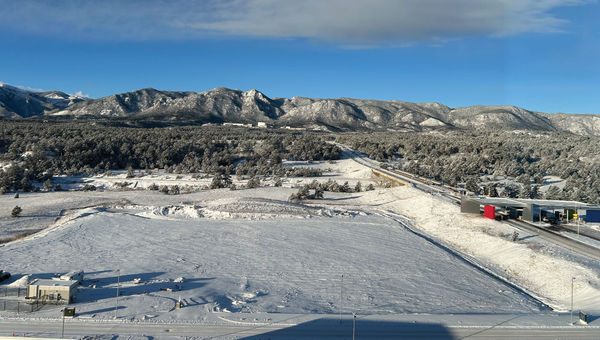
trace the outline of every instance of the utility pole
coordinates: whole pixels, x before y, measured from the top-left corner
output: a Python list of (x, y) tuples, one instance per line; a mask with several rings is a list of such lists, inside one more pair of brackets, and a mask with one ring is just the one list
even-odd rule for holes
[(116, 299), (115, 308), (115, 319), (119, 318), (118, 317), (118, 301), (119, 297), (120, 279), (120, 269), (117, 269), (118, 278), (117, 287)]

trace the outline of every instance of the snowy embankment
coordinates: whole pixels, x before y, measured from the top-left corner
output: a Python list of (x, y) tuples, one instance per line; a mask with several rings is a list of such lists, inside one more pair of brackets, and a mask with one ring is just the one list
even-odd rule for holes
[[(581, 258), (576, 254), (518, 230), (506, 224), (475, 215), (461, 214), (458, 207), (438, 197), (430, 195), (409, 187), (398, 187), (365, 194), (360, 201), (370, 204), (382, 203), (379, 208), (408, 216), (420, 230), (455, 249), (471, 257), (500, 276), (524, 289), (558, 311), (565, 311), (570, 308), (571, 290), (571, 278), (575, 278), (574, 286), (575, 306), (579, 309), (591, 312), (600, 312), (600, 266), (595, 262)], [(523, 235), (515, 243), (510, 239), (516, 230)]]
[(348, 216), (365, 215), (364, 213), (352, 211), (342, 211), (321, 207), (314, 207), (292, 203), (284, 201), (261, 198), (243, 197), (232, 197), (207, 202), (205, 206), (195, 205), (173, 205), (154, 207), (156, 206), (136, 206), (128, 205), (114, 207), (129, 211), (137, 215), (150, 218), (186, 218), (191, 219), (198, 218), (221, 219), (246, 219), (250, 220), (265, 219), (298, 218), (306, 218), (320, 216), (330, 217), (335, 216)]

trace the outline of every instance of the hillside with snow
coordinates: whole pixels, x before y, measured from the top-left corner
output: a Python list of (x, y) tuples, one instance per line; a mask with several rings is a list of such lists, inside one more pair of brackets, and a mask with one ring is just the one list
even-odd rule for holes
[(23, 118), (43, 115), (55, 110), (64, 109), (69, 106), (86, 100), (86, 98), (80, 96), (72, 95), (59, 91), (35, 91), (27, 90), (2, 83), (0, 83), (0, 117), (14, 118), (23, 117)]

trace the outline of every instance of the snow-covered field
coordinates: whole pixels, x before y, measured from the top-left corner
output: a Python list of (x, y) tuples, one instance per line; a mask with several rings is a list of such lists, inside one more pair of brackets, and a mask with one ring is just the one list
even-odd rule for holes
[[(42, 276), (80, 268), (88, 272), (78, 297), (77, 310), (83, 315), (98, 317), (112, 316), (117, 277), (115, 269), (120, 268), (121, 284), (120, 315), (141, 320), (146, 317), (196, 319), (211, 311), (309, 313), (357, 312), (361, 314), (419, 312), (448, 313), (489, 312), (530, 312), (542, 310), (540, 304), (516, 290), (482, 272), (388, 219), (351, 211), (336, 214), (328, 209), (313, 209), (270, 200), (271, 209), (285, 211), (281, 218), (233, 218), (229, 215), (197, 217), (164, 208), (157, 219), (146, 211), (130, 208), (113, 210), (87, 209), (84, 214), (40, 237), (7, 245), (0, 250), (4, 268), (15, 273), (35, 273)], [(245, 199), (241, 204), (246, 212), (263, 210), (265, 201)], [(180, 297), (187, 307), (176, 313), (169, 313)], [(212, 207), (212, 211), (229, 210), (232, 201)], [(185, 278), (180, 284), (173, 281), (178, 277)], [(134, 278), (141, 278), (141, 284), (133, 283)], [(180, 210), (196, 210), (192, 206)]]
[[(76, 269), (83, 269), (87, 274), (75, 304), (80, 318), (104, 319), (114, 317), (115, 297), (118, 277), (121, 285), (118, 313), (121, 317), (137, 320), (178, 320), (201, 321), (214, 312), (327, 313), (393, 314), (398, 313), (533, 313), (549, 310), (531, 295), (557, 310), (567, 310), (570, 303), (571, 278), (575, 277), (575, 305), (589, 312), (600, 312), (600, 266), (595, 262), (521, 232), (519, 241), (509, 240), (515, 228), (476, 216), (459, 214), (457, 206), (407, 186), (356, 193), (325, 193), (325, 199), (293, 204), (286, 201), (296, 185), (310, 182), (315, 178), (295, 178), (286, 182), (284, 186), (236, 190), (199, 190), (179, 195), (169, 195), (147, 190), (117, 190), (106, 185), (106, 191), (76, 191), (24, 193), (17, 200), (10, 195), (0, 195), (0, 233), (50, 226), (40, 233), (0, 246), (0, 268), (15, 274), (8, 284), (29, 273), (32, 277), (46, 277)], [(331, 170), (318, 179), (368, 183), (373, 180), (369, 169), (347, 159), (331, 163), (293, 164)], [(31, 317), (52, 317), (57, 313), (54, 307), (34, 312)], [(10, 218), (10, 211), (16, 203), (23, 208), (23, 218)], [(185, 308), (173, 309), (180, 298)]]

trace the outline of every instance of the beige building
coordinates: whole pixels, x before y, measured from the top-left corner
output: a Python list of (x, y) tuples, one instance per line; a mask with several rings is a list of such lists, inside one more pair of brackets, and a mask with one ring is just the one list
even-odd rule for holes
[(27, 288), (27, 294), (25, 298), (44, 303), (48, 303), (67, 304), (74, 301), (77, 291), (78, 281), (72, 280), (59, 280), (37, 279), (32, 281)]

